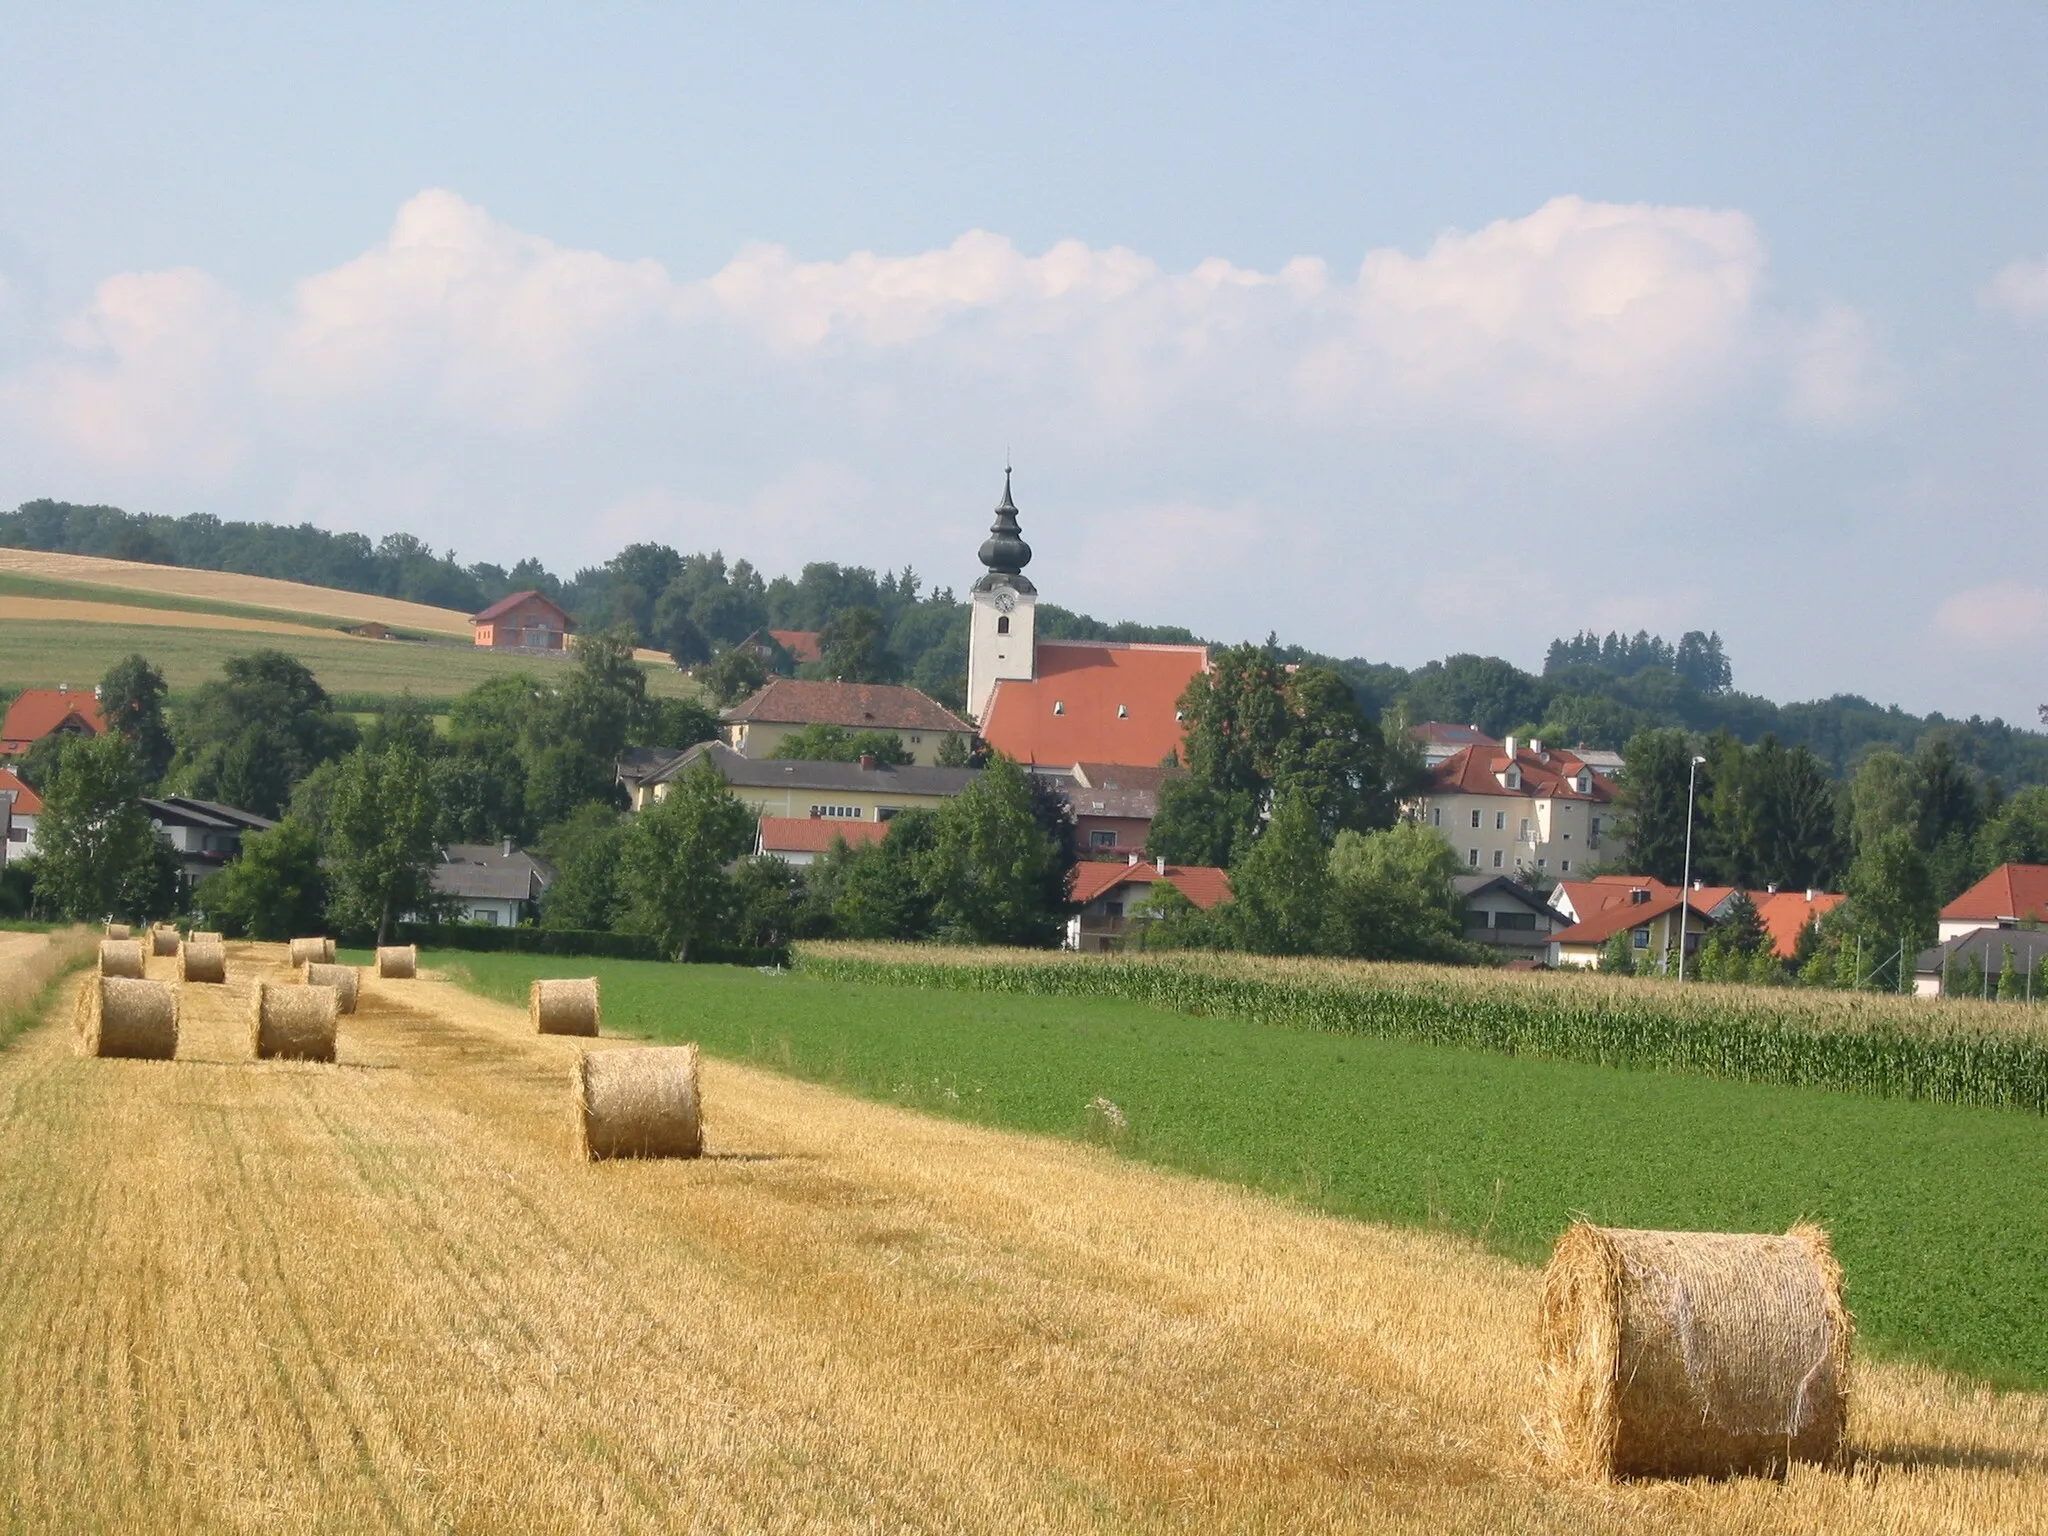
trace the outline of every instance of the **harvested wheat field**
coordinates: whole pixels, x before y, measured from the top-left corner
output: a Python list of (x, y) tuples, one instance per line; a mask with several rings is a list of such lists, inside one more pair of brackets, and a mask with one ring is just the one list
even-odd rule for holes
[(262, 634), (298, 635), (328, 638), (336, 634), (332, 629), (234, 615), (139, 607), (125, 604), (0, 595), (0, 618), (49, 622), (126, 624), (181, 629), (216, 629)]
[(285, 946), (236, 945), (226, 986), (187, 987), (176, 1062), (82, 1060), (71, 1039), (68, 995), (0, 1057), (0, 1200), (10, 1239), (0, 1250), (0, 1483), (21, 1529), (1474, 1530), (2028, 1530), (2048, 1503), (2048, 1399), (1968, 1391), (1929, 1371), (1856, 1365), (1848, 1474), (1795, 1465), (1787, 1482), (1587, 1487), (1545, 1473), (1531, 1445), (1538, 1276), (1454, 1240), (1307, 1215), (1231, 1187), (1135, 1167), (1102, 1150), (948, 1123), (712, 1060), (703, 1064), (704, 1159), (584, 1163), (575, 1154), (567, 1084), (575, 1053), (613, 1043), (537, 1035), (523, 1010), (476, 999), (432, 975), (397, 984), (367, 976), (332, 1065), (249, 1061), (250, 986), (289, 981)]

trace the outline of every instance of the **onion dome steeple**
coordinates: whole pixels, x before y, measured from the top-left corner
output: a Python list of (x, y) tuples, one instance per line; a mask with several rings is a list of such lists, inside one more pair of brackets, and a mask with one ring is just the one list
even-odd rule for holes
[(1024, 593), (1035, 593), (1035, 588), (1021, 573), (1032, 557), (1032, 550), (1022, 537), (1016, 509), (1010, 487), (1011, 469), (1006, 465), (1004, 492), (987, 540), (980, 546), (978, 557), (989, 573), (976, 583), (976, 590), (989, 590), (999, 586), (1007, 586)]

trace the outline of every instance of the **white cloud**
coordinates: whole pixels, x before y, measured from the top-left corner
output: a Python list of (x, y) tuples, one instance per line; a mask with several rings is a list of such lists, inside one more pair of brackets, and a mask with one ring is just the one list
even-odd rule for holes
[(1867, 317), (1845, 305), (1830, 302), (1814, 319), (1795, 330), (1786, 348), (1787, 381), (1786, 410), (1795, 422), (1827, 430), (1845, 430), (1864, 425), (1885, 414), (1896, 402), (1903, 386), (1900, 371), (1886, 353)]
[(2038, 260), (2015, 260), (2002, 269), (1987, 287), (1985, 295), (1988, 302), (2024, 320), (2048, 319), (2048, 257)]
[(1992, 655), (2009, 655), (2015, 646), (2034, 645), (2048, 640), (2048, 589), (2012, 581), (2001, 581), (1958, 592), (1941, 602), (1931, 622), (1935, 636), (1959, 647)]

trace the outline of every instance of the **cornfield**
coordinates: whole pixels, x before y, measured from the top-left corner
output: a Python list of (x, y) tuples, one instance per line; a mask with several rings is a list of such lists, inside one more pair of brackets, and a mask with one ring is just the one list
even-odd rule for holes
[(806, 973), (827, 979), (940, 989), (1122, 999), (1187, 1014), (1575, 1062), (2048, 1114), (2048, 1031), (2021, 1012), (1878, 996), (1721, 987), (1705, 988), (1598, 977), (1452, 970), (1438, 967), (1191, 953), (1103, 956), (844, 943), (801, 945), (796, 962)]

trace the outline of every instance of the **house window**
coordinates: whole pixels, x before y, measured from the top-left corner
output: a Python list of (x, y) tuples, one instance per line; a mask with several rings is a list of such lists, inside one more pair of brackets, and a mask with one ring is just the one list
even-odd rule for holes
[(1547, 859), (1539, 857), (1536, 861), (1536, 866), (1539, 870), (1547, 867)]
[(1114, 919), (1124, 917), (1125, 905), (1122, 901), (1105, 901), (1104, 908), (1107, 916)]
[(1472, 848), (1468, 850), (1468, 862), (1469, 866), (1475, 868), (1479, 867), (1480, 861), (1480, 850), (1476, 848)]
[(27, 838), (27, 828), (23, 826), (13, 826), (8, 830), (8, 840), (12, 842), (25, 842)]
[(1504, 858), (1504, 854), (1503, 850), (1495, 849), (1492, 855), (1492, 867), (1498, 869), (1503, 867)]
[(1433, 807), (1430, 812), (1431, 818), (1431, 825), (1441, 827), (1442, 823), (1442, 811), (1440, 807)]
[(1639, 949), (1647, 949), (1649, 944), (1649, 933), (1646, 926), (1633, 930), (1632, 937), (1633, 947)]
[(813, 819), (845, 819), (858, 820), (863, 819), (864, 813), (860, 807), (856, 806), (812, 804), (810, 812)]
[(1477, 830), (1481, 825), (1481, 812), (1477, 809), (1473, 809), (1470, 814), (1470, 827)]
[(1526, 817), (1520, 818), (1519, 829), (1519, 835), (1526, 840), (1530, 832), (1530, 820)]
[(1114, 829), (1108, 830), (1091, 830), (1089, 836), (1091, 848), (1116, 848), (1118, 841), (1118, 834)]
[(1530, 912), (1515, 913), (1502, 912), (1495, 914), (1494, 925), (1495, 929), (1523, 931), (1535, 931), (1537, 923), (1537, 914)]
[(1495, 830), (1504, 830), (1506, 819), (1505, 811), (1497, 811), (1495, 818)]
[(1010, 622), (1007, 616), (998, 617), (997, 624), (997, 633), (1000, 635), (1007, 635), (1010, 630)]
[(912, 734), (909, 739), (912, 745), (922, 745), (922, 736), (917, 734)]
[(1561, 862), (1561, 872), (1568, 874), (1571, 872), (1571, 862), (1568, 858)]

